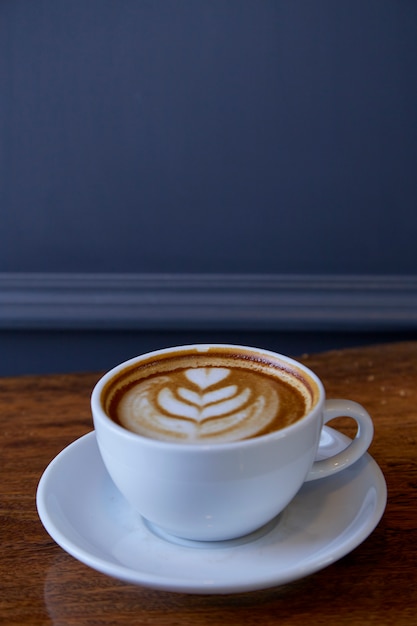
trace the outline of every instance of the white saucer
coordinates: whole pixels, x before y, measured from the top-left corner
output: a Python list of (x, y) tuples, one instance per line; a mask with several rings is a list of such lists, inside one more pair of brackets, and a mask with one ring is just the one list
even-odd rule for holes
[[(39, 483), (37, 494), (38, 513), (46, 530), (63, 549), (80, 561), (101, 572), (127, 582), (164, 590), (189, 593), (227, 593), (244, 592), (284, 584), (308, 575), (329, 565), (351, 551), (367, 538), (377, 525), (385, 509), (387, 493), (384, 477), (376, 462), (367, 454), (350, 468), (334, 476), (307, 483), (281, 515), (263, 529), (244, 539), (206, 544), (198, 542), (171, 542), (156, 534), (138, 514), (133, 511), (111, 481), (103, 465), (93, 432), (77, 440), (61, 452), (46, 469)], [(326, 426), (322, 434), (319, 459), (346, 447), (347, 437)]]

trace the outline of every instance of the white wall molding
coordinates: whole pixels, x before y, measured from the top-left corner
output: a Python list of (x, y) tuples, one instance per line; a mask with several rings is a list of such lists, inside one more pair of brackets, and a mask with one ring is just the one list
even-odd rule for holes
[(0, 273), (0, 330), (15, 329), (93, 329), (182, 330), (186, 329), (255, 330), (394, 330), (417, 329), (417, 276), (283, 275), (237, 274), (99, 274)]

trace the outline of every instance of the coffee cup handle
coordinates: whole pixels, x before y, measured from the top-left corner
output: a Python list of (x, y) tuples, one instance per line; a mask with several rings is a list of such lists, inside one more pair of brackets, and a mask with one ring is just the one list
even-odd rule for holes
[(334, 399), (325, 401), (324, 416), (323, 425), (332, 419), (343, 416), (352, 417), (357, 423), (358, 429), (355, 437), (349, 445), (342, 451), (324, 460), (315, 461), (305, 481), (310, 481), (325, 477), (339, 472), (347, 468), (359, 459), (367, 450), (373, 438), (374, 429), (372, 420), (369, 414), (362, 405), (350, 400)]

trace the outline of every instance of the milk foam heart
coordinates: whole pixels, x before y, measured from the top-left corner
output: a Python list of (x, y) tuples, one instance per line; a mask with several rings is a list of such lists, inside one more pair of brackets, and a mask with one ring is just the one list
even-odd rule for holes
[(230, 369), (218, 367), (206, 367), (202, 368), (192, 368), (185, 371), (185, 377), (201, 389), (205, 389), (213, 385), (230, 375)]

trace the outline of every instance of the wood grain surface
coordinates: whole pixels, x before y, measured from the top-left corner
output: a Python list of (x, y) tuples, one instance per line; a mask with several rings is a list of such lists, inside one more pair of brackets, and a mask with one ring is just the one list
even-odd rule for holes
[[(1, 490), (0, 624), (38, 624), (83, 625), (93, 624), (224, 625), (320, 624), (401, 625), (417, 623), (417, 520), (416, 511), (417, 343), (399, 343), (303, 356), (299, 357), (323, 379), (328, 397), (346, 397), (364, 404), (374, 419), (375, 435), (370, 452), (382, 469), (388, 485), (388, 504), (382, 520), (371, 536), (350, 554), (320, 572), (290, 584), (262, 591), (222, 596), (189, 595), (157, 591), (123, 583), (96, 572), (72, 558), (56, 545), (43, 528), (37, 514), (35, 500), (37, 484), (44, 468), (70, 442), (93, 429), (89, 403), (91, 390), (101, 373), (0, 378)], [(350, 424), (342, 421), (341, 426), (350, 434)]]

